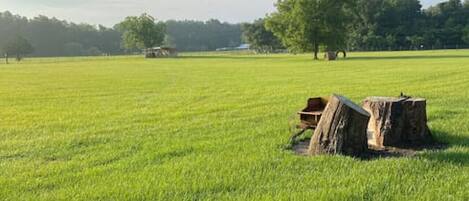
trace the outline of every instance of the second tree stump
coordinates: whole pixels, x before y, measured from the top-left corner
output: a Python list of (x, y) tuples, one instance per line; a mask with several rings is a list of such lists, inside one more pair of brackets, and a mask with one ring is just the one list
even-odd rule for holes
[(365, 110), (351, 101), (344, 97), (336, 95), (334, 95), (330, 98), (329, 102), (324, 111), (312, 138), (308, 152), (312, 155), (327, 154), (341, 154), (355, 156), (361, 155), (368, 150), (367, 139), (367, 127), (370, 116)]
[(431, 133), (427, 125), (426, 100), (419, 98), (370, 97), (364, 101), (363, 106), (371, 115), (368, 131), (368, 143), (373, 146), (379, 147), (392, 146), (396, 147), (422, 145), (426, 144), (432, 141)]

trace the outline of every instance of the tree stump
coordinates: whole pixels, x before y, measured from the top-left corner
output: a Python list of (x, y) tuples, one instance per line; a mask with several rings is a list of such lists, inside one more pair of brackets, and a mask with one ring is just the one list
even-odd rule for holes
[(370, 115), (359, 106), (354, 103), (343, 96), (333, 95), (325, 109), (312, 138), (308, 152), (312, 155), (327, 154), (342, 154), (346, 155), (357, 156), (367, 151), (368, 147), (367, 142), (367, 127)]
[(336, 53), (332, 51), (329, 51), (325, 53), (325, 59), (329, 61), (332, 61), (337, 59), (337, 55)]
[(336, 57), (339, 58), (339, 54), (342, 53), (343, 54), (343, 58), (346, 58), (347, 56), (347, 54), (345, 50), (338, 50), (336, 53)]
[(371, 115), (370, 121), (368, 127), (368, 143), (373, 146), (380, 147), (391, 146), (395, 147), (423, 145), (431, 142), (432, 140), (431, 133), (427, 125), (426, 100), (419, 98), (411, 98), (405, 97), (401, 98), (383, 97), (369, 97), (364, 101), (363, 106)]

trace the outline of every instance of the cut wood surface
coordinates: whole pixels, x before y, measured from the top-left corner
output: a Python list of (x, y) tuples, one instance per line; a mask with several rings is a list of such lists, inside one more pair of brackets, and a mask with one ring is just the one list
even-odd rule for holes
[(346, 98), (338, 95), (333, 95), (325, 109), (312, 138), (308, 152), (312, 155), (327, 154), (340, 154), (357, 156), (367, 151), (368, 146), (367, 143), (367, 126), (370, 115), (362, 108)]
[(379, 147), (392, 146), (398, 147), (403, 146), (421, 145), (431, 142), (431, 133), (427, 125), (426, 104), (426, 100), (421, 98), (406, 98), (384, 97), (368, 97), (363, 103), (364, 109), (368, 111), (371, 116), (368, 128), (368, 142), (370, 145)]

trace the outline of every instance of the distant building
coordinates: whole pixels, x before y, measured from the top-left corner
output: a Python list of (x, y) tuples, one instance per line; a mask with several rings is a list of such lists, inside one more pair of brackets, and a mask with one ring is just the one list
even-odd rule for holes
[(237, 51), (250, 50), (250, 44), (241, 44), (240, 46), (236, 47), (231, 47), (217, 48), (216, 51)]
[(175, 48), (167, 47), (156, 47), (152, 48), (148, 48), (143, 50), (146, 59), (147, 58), (160, 58), (177, 57), (178, 55), (178, 53), (176, 49)]
[(250, 44), (242, 44), (238, 47), (235, 48), (238, 50), (249, 50), (250, 48)]

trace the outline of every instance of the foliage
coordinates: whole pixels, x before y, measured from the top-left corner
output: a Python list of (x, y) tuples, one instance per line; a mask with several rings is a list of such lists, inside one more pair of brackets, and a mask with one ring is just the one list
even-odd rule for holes
[(468, 45), (469, 43), (469, 24), (468, 24), (463, 31), (463, 41), (465, 41)]
[(118, 30), (119, 30), (123, 33), (122, 38), (123, 47), (129, 50), (148, 48), (157, 46), (161, 46), (164, 40), (165, 34), (165, 24), (162, 22), (156, 22), (155, 18), (145, 13), (140, 16), (129, 16), (122, 22), (117, 25)]
[[(469, 0), (448, 0), (431, 7), (423, 9), (419, 0), (280, 0), (277, 4), (277, 11), (267, 17), (266, 22), (267, 27), (291, 52), (302, 52), (323, 49), (374, 50), (430, 49), (449, 48), (468, 48), (469, 6)], [(0, 48), (6, 43), (7, 39), (19, 34), (29, 41), (36, 48), (31, 56), (78, 56), (108, 54), (114, 55), (126, 53), (122, 47), (122, 38), (126, 39), (125, 44), (132, 44), (133, 48), (146, 46), (142, 41), (136, 43), (139, 39), (129, 32), (123, 38), (119, 24), (112, 28), (108, 28), (101, 25), (77, 24), (43, 16), (38, 16), (31, 19), (6, 12), (0, 13)], [(223, 23), (218, 20), (200, 21), (180, 21), (170, 20), (165, 22), (167, 34), (164, 36), (158, 33), (153, 37), (148, 37), (147, 43), (151, 44), (157, 42), (177, 47), (180, 51), (209, 51), (224, 47), (236, 47), (242, 43), (242, 32), (240, 24)], [(129, 17), (133, 23), (142, 19), (149, 24), (157, 24), (159, 28), (163, 28), (162, 22), (152, 22), (152, 16), (144, 15), (139, 17)], [(146, 36), (155, 29), (141, 29)]]
[(213, 19), (204, 22), (200, 21), (194, 21), (190, 20), (180, 21), (170, 20), (166, 22), (167, 33), (177, 49), (183, 51), (212, 51), (218, 48), (229, 47), (238, 47), (241, 43), (241, 26), (238, 24), (223, 23), (218, 20)]
[(283, 48), (281, 43), (277, 37), (270, 31), (265, 28), (265, 19), (259, 19), (251, 23), (246, 23), (242, 25), (243, 33), (243, 37), (246, 42), (250, 44), (250, 47), (258, 52), (272, 52), (275, 50)]
[(9, 56), (15, 56), (17, 61), (20, 61), (23, 57), (25, 55), (32, 53), (34, 49), (32, 45), (23, 37), (19, 35), (17, 35), (11, 39), (4, 44), (2, 49), (4, 54), (8, 57)]
[(276, 5), (277, 11), (267, 17), (266, 27), (282, 40), (283, 44), (293, 52), (303, 52), (313, 50), (315, 53), (315, 59), (317, 59), (317, 54), (320, 45), (324, 45), (329, 50), (336, 50), (345, 46), (347, 21), (347, 14), (345, 8), (347, 1), (329, 0), (279, 0)]
[(9, 38), (20, 35), (27, 39), (31, 43), (35, 50), (32, 56), (75, 56), (69, 54), (67, 50), (70, 43), (81, 46), (83, 50), (80, 55), (94, 55), (89, 53), (94, 51), (87, 51), (93, 48), (97, 48), (101, 52), (108, 54), (122, 54), (123, 52), (120, 47), (120, 41), (121, 35), (118, 31), (99, 25), (98, 27), (86, 24), (78, 24), (70, 23), (53, 18), (49, 18), (44, 16), (38, 16), (31, 19), (12, 14), (9, 12), (0, 13), (0, 46), (6, 43)]
[(469, 22), (469, 12), (468, 1), (464, 4), (459, 0), (452, 0), (444, 2), (423, 10), (419, 0), (358, 0), (352, 10), (355, 13), (353, 26), (349, 28), (350, 36), (348, 44), (349, 48), (359, 50), (374, 50), (393, 49), (391, 50), (424, 48), (424, 49), (449, 47), (454, 48), (465, 46), (469, 46), (469, 44), (463, 40), (463, 29)]

